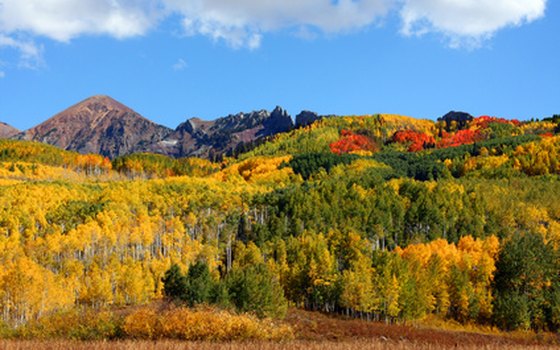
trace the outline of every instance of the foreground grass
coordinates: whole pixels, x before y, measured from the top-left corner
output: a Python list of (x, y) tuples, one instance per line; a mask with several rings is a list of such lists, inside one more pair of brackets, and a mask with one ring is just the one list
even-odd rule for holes
[(312, 344), (330, 342), (334, 344), (342, 342), (349, 345), (358, 340), (364, 345), (370, 344), (386, 346), (390, 344), (395, 348), (412, 349), (416, 348), (437, 349), (451, 348), (457, 346), (467, 349), (513, 349), (544, 348), (548, 347), (560, 349), (560, 338), (558, 334), (525, 332), (509, 333), (493, 329), (462, 327), (453, 323), (428, 321), (423, 323), (405, 325), (401, 324), (389, 324), (363, 321), (356, 319), (346, 319), (328, 316), (320, 313), (291, 309), (285, 321), (293, 327), (297, 341), (308, 341)]
[(9, 339), (0, 340), (0, 350), (46, 350), (75, 349), (79, 350), (102, 349), (176, 350), (185, 349), (225, 349), (238, 350), (261, 349), (265, 350), (286, 349), (290, 350), (309, 349), (346, 349), (350, 350), (367, 349), (463, 349), (467, 350), (522, 349), (560, 349), (560, 335), (549, 333), (533, 333), (529, 332), (509, 333), (502, 332), (497, 329), (462, 325), (438, 319), (427, 319), (420, 323), (410, 324), (389, 324), (351, 319), (291, 308), (286, 319), (282, 321), (260, 320), (245, 314), (238, 315), (212, 309), (185, 309), (159, 305), (160, 309), (155, 306), (134, 308), (113, 313), (76, 314), (72, 313), (46, 318), (41, 322), (23, 329), (21, 334), (15, 334)]
[(266, 350), (277, 350), (281, 349), (292, 350), (302, 350), (306, 349), (313, 350), (331, 349), (336, 350), (357, 350), (366, 349), (377, 350), (385, 349), (408, 350), (424, 349), (431, 350), (449, 349), (449, 348), (469, 350), (517, 350), (526, 349), (530, 350), (559, 349), (555, 346), (533, 345), (515, 345), (507, 344), (501, 345), (497, 344), (480, 346), (481, 345), (462, 345), (458, 344), (453, 346), (433, 344), (420, 344), (403, 341), (395, 342), (388, 340), (349, 340), (340, 342), (330, 341), (293, 341), (280, 343), (272, 342), (241, 342), (223, 343), (201, 342), (155, 341), (80, 342), (70, 341), (49, 341), (45, 342), (35, 341), (0, 341), (0, 349), (7, 350), (60, 350), (64, 349), (87, 350), (185, 350), (193, 349), (202, 350), (251, 350), (255, 349)]

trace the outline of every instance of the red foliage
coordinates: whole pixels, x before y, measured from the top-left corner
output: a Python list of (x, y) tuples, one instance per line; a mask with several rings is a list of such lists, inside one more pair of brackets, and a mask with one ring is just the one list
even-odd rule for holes
[(509, 120), (502, 118), (486, 116), (480, 116), (480, 117), (473, 119), (471, 123), (471, 127), (475, 127), (479, 129), (483, 129), (488, 128), (489, 123), (511, 124), (515, 126), (519, 126), (520, 122), (518, 120), (512, 119), (514, 120)]
[(330, 144), (329, 146), (332, 152), (336, 154), (340, 154), (349, 153), (356, 151), (368, 151), (372, 152), (376, 150), (376, 146), (374, 142), (368, 137), (363, 135), (355, 134), (349, 130), (342, 130), (341, 133), (342, 138), (339, 140)]
[(474, 131), (469, 129), (465, 130), (460, 130), (454, 134), (449, 134), (444, 132), (443, 137), (438, 144), (438, 148), (442, 148), (455, 147), (466, 144), (471, 144), (478, 141), (482, 140), (483, 136), (481, 134), (478, 130)]
[(395, 133), (392, 138), (393, 142), (402, 143), (411, 143), (408, 149), (409, 152), (415, 152), (420, 151), (426, 148), (430, 145), (435, 145), (435, 139), (427, 134), (412, 130), (400, 130)]
[(550, 138), (554, 136), (554, 134), (550, 132), (545, 133), (538, 135), (542, 138)]

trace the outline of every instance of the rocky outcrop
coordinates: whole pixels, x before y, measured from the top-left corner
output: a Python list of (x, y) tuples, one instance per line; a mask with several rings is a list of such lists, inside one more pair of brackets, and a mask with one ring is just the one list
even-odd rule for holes
[(265, 110), (234, 114), (211, 121), (206, 121), (196, 118), (192, 118), (178, 126), (176, 130), (161, 141), (147, 147), (146, 151), (165, 154), (177, 157), (194, 156), (209, 158), (232, 152), (241, 145), (254, 143), (266, 137), (291, 130), (294, 126), (291, 118), (287, 112), (280, 107), (276, 107), (271, 113)]
[(296, 117), (295, 122), (295, 126), (298, 128), (307, 126), (313, 123), (318, 120), (322, 119), (322, 116), (320, 116), (316, 113), (311, 111), (301, 111)]
[(442, 122), (445, 123), (445, 129), (449, 132), (453, 124), (456, 124), (457, 130), (460, 130), (466, 128), (468, 123), (474, 119), (474, 117), (468, 113), (462, 112), (451, 111), (442, 117), (438, 118), (438, 122)]

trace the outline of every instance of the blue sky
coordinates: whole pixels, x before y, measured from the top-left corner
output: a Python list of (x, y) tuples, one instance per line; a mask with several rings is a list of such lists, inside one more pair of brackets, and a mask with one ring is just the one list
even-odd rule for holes
[(222, 0), (18, 0), (0, 0), (0, 120), (21, 129), (29, 128), (88, 96), (99, 94), (110, 95), (154, 121), (172, 128), (193, 116), (212, 119), (232, 113), (283, 106), (294, 116), (304, 108), (324, 114), (355, 114), (394, 113), (434, 119), (451, 110), (463, 110), (475, 115), (484, 114), (523, 119), (560, 114), (560, 4), (544, 0), (498, 0), (491, 2), (476, 0), (292, 0), (278, 1)]

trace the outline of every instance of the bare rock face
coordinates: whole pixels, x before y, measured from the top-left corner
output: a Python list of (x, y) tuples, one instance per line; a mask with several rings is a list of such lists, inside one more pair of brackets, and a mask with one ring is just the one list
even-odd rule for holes
[(211, 121), (206, 121), (196, 118), (190, 119), (178, 126), (176, 130), (159, 142), (148, 147), (146, 151), (165, 154), (177, 157), (194, 156), (209, 158), (233, 152), (241, 145), (254, 143), (266, 137), (291, 130), (294, 126), (291, 118), (286, 111), (277, 106), (271, 113), (265, 110), (234, 114)]
[(322, 119), (322, 116), (320, 116), (316, 113), (311, 111), (301, 111), (296, 117), (296, 123), (295, 123), (297, 128), (307, 126), (313, 123), (318, 120)]
[(0, 139), (9, 138), (10, 138), (20, 133), (20, 130), (17, 129), (3, 122), (0, 122)]
[(290, 115), (284, 109), (279, 106), (277, 106), (263, 122), (263, 128), (259, 136), (271, 136), (278, 133), (288, 131), (294, 128), (294, 124)]
[(146, 145), (160, 141), (169, 134), (172, 130), (148, 120), (129, 108), (107, 96), (93, 96), (71, 107), (36, 126), (17, 136), (17, 138), (47, 143), (67, 150), (71, 150), (83, 153), (97, 153), (112, 158), (137, 151)]

